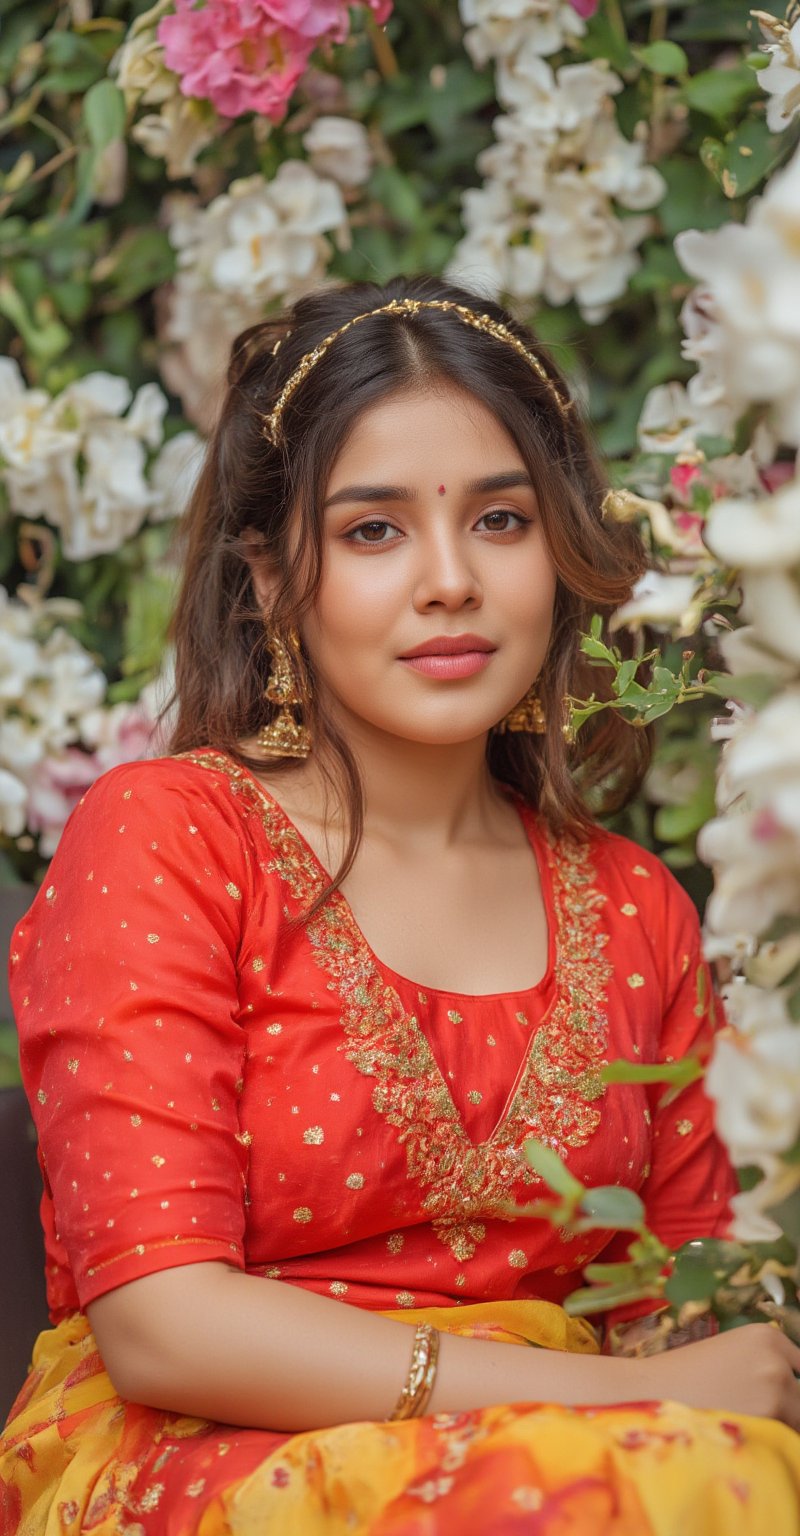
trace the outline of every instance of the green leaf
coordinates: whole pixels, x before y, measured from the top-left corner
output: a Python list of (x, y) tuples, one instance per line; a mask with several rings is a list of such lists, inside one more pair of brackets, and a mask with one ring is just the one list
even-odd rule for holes
[(584, 1196), (585, 1192), (584, 1186), (572, 1175), (556, 1152), (545, 1144), (533, 1138), (527, 1138), (523, 1145), (523, 1154), (527, 1162), (533, 1169), (554, 1192), (571, 1199), (576, 1199)]
[(746, 195), (754, 190), (779, 164), (785, 151), (784, 135), (771, 134), (764, 118), (748, 117), (723, 142), (713, 139), (704, 140), (700, 148), (701, 159), (718, 181), (727, 197), (731, 198)]
[(615, 71), (625, 74), (635, 69), (635, 58), (624, 29), (624, 20), (620, 9), (612, 16), (610, 7), (600, 6), (589, 20), (580, 48), (581, 55), (588, 59), (605, 59)]
[(603, 660), (611, 664), (615, 662), (614, 654), (603, 642), (593, 636), (584, 636), (580, 639), (581, 650), (590, 657)]
[(622, 1083), (645, 1084), (664, 1082), (677, 1086), (681, 1089), (703, 1076), (705, 1070), (696, 1058), (688, 1057), (676, 1062), (648, 1064), (621, 1059), (609, 1063), (600, 1069), (600, 1078), (605, 1084)]
[[(591, 1219), (592, 1225), (625, 1230), (638, 1230), (645, 1221), (645, 1212), (642, 1200), (633, 1190), (619, 1186), (600, 1186), (586, 1191), (580, 1205), (580, 1213)], [(581, 1222), (582, 1229), (586, 1229)]]
[(693, 76), (684, 87), (682, 93), (683, 100), (692, 109), (723, 122), (739, 112), (744, 105), (759, 94), (759, 86), (754, 73), (746, 64), (729, 68), (715, 68), (704, 70)]
[(638, 664), (638, 658), (629, 658), (622, 662), (619, 668), (613, 685), (615, 693), (619, 696), (624, 695), (627, 688), (633, 680)]
[(674, 1268), (666, 1283), (664, 1294), (677, 1307), (691, 1301), (710, 1300), (732, 1269), (722, 1263), (719, 1244), (702, 1240), (694, 1240), (682, 1245), (675, 1257)]
[(175, 272), (175, 252), (170, 243), (166, 230), (151, 226), (146, 226), (140, 229), (127, 231), (104, 260), (104, 280), (110, 290), (109, 308), (126, 307), (143, 294), (150, 292), (169, 280)]
[(107, 78), (98, 81), (88, 90), (83, 103), (83, 119), (90, 142), (95, 150), (99, 152), (124, 135), (126, 119), (125, 101), (122, 93), (113, 81)]
[(685, 157), (672, 156), (659, 163), (659, 169), (667, 183), (667, 194), (658, 205), (657, 214), (664, 235), (672, 239), (684, 229), (713, 229), (730, 220), (731, 214), (730, 206), (715, 181), (699, 161)]
[(736, 676), (723, 673), (711, 673), (704, 678), (702, 685), (705, 691), (726, 700), (731, 699), (760, 709), (775, 695), (781, 685), (776, 677), (763, 673), (753, 673)]
[(664, 39), (634, 50), (635, 55), (648, 70), (660, 76), (680, 77), (688, 74), (689, 62), (684, 49), (672, 41)]

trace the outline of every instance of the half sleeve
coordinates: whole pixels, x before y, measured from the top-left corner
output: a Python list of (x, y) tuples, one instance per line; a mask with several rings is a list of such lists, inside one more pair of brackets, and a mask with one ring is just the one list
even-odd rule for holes
[(44, 884), (12, 943), (11, 986), (21, 1045), (23, 1077), (36, 1123), (47, 1199), (52, 1199), (57, 1237), (67, 1252), (82, 1307), (109, 1290), (154, 1271), (198, 1260), (221, 1260), (243, 1268), (245, 1146), (240, 1142), (237, 1103), (242, 1084), (244, 1040), (237, 1013), (237, 956), (249, 875), (247, 845), (238, 815), (194, 765), (167, 759), (115, 768), (95, 784), (70, 819)]
[[(675, 1095), (667, 1082), (656, 1083), (648, 1090), (649, 1114), (652, 1119), (652, 1145), (650, 1169), (639, 1193), (644, 1202), (647, 1226), (673, 1251), (694, 1238), (727, 1236), (731, 1219), (730, 1201), (739, 1186), (727, 1152), (716, 1133), (713, 1106), (701, 1077)], [(668, 994), (654, 1061), (671, 1064), (692, 1057), (707, 1065), (715, 1035), (725, 1024), (722, 1006), (703, 952), (696, 910), (685, 892), (675, 890), (683, 910), (672, 954), (677, 975)], [(663, 1302), (633, 1303), (605, 1314), (607, 1329), (658, 1308)], [(599, 1263), (625, 1261), (633, 1234), (617, 1233), (598, 1258)]]

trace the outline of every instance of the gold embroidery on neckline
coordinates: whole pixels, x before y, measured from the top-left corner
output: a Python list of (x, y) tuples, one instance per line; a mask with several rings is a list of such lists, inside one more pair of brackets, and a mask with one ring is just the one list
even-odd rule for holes
[[(600, 1076), (607, 1042), (605, 990), (614, 969), (603, 953), (609, 937), (599, 929), (599, 914), (607, 898), (595, 888), (588, 846), (571, 839), (554, 840), (545, 832), (552, 876), (557, 928), (556, 997), (534, 1034), (506, 1108), (491, 1135), (479, 1145), (469, 1140), (443, 1075), (415, 1015), (406, 1012), (395, 989), (384, 980), (344, 895), (336, 891), (305, 928), (318, 964), (330, 974), (341, 999), (347, 1058), (362, 1074), (375, 1079), (372, 1105), (397, 1131), (406, 1151), (408, 1175), (419, 1185), (434, 1232), (460, 1263), (469, 1261), (486, 1235), (485, 1219), (503, 1219), (515, 1185), (540, 1182), (522, 1157), (522, 1142), (531, 1135), (561, 1152), (585, 1145), (600, 1123), (599, 1101), (605, 1092)], [(224, 755), (212, 751), (180, 754), (181, 759), (225, 774), (234, 793), (259, 815), (273, 856), (267, 868), (280, 876), (301, 908), (309, 906), (323, 887), (324, 873), (308, 844), (280, 806), (248, 771)]]

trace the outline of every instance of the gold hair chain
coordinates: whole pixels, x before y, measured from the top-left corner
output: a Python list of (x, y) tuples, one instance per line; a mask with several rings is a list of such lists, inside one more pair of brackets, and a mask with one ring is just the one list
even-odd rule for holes
[[(325, 338), (312, 350), (305, 355), (280, 392), (271, 412), (262, 417), (262, 435), (277, 447), (280, 441), (281, 418), (285, 407), (301, 384), (338, 338), (360, 322), (374, 315), (385, 314), (415, 315), (424, 310), (436, 310), (454, 313), (465, 324), (511, 346), (527, 362), (551, 393), (563, 418), (566, 418), (574, 402), (561, 394), (541, 362), (508, 327), (486, 314), (474, 311), (453, 301), (408, 299), (395, 299), (384, 305), (355, 316)], [(280, 340), (272, 351), (274, 356), (281, 344)]]

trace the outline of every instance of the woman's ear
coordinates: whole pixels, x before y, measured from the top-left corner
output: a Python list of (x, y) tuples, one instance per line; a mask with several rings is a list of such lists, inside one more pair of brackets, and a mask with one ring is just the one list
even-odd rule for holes
[(245, 558), (250, 568), (254, 589), (259, 606), (266, 613), (272, 608), (278, 587), (279, 579), (277, 569), (265, 550), (263, 537), (253, 528), (245, 528), (241, 535), (241, 543)]

